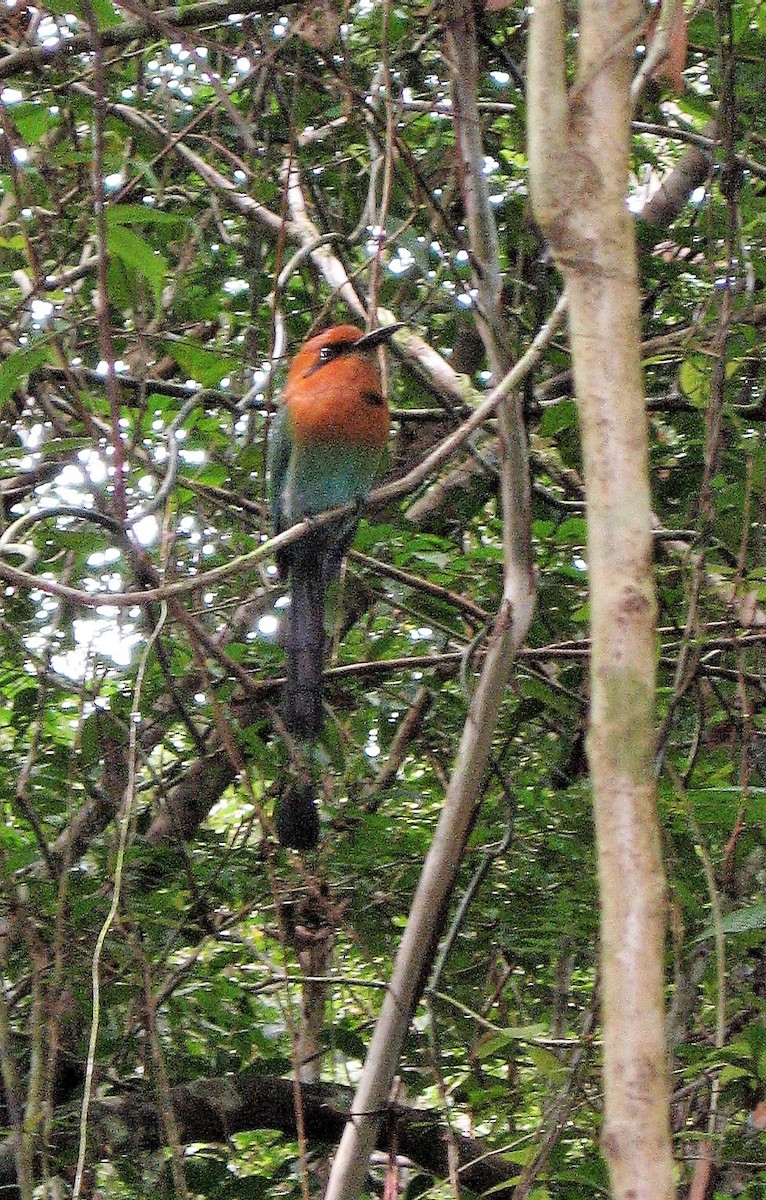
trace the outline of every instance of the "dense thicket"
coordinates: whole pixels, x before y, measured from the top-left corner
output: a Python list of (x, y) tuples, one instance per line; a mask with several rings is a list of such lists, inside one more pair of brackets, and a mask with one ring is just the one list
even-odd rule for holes
[[(0, 1149), (0, 1178), (31, 1196), (35, 1182), (110, 1196), (298, 1194), (307, 1153), (318, 1174), (357, 1075), (441, 801), (501, 593), (503, 556), (496, 425), (492, 416), (430, 471), (409, 474), (464, 423), (491, 381), (477, 325), (485, 246), (467, 219), (473, 175), (487, 181), (502, 292), (496, 336), (505, 364), (519, 360), (554, 308), (562, 287), (529, 214), (524, 135), (527, 14), (522, 6), (477, 13), (479, 160), (456, 154), (455, 57), (445, 53), (445, 14), (411, 4), (297, 6), (218, 0), (152, 11), (135, 2), (57, 0), (44, 9), (8, 8), (2, 27), (0, 225), (0, 575), (4, 582), (0, 627), (3, 953), (0, 1047), (6, 1125), (21, 1135)], [(695, 7), (682, 81), (652, 80), (636, 115), (632, 196), (639, 236), (660, 616), (657, 763), (669, 896), (668, 981), (677, 1160), (685, 1183), (713, 1168), (718, 1196), (764, 1194), (766, 850), (764, 449), (764, 13), (755, 3)], [(499, 1150), (460, 1185), (470, 1192), (515, 1180), (515, 1196), (590, 1197), (601, 1192), (596, 880), (584, 742), (588, 703), (587, 573), (581, 456), (564, 326), (521, 385), (529, 434), (538, 592), (535, 616), (501, 712), (446, 939), (400, 1064), (399, 1113), (382, 1142), (411, 1156), (411, 1190), (457, 1185), (461, 1164)], [(324, 783), (321, 848), (305, 860), (276, 849), (271, 821), (288, 762), (278, 718), (280, 600), (284, 593), (265, 552), (265, 445), (285, 354), (320, 324), (363, 317), (377, 305), (408, 326), (397, 338), (390, 388), (396, 428), (384, 483), (405, 480), (369, 507), (336, 598), (321, 761)], [(302, 1105), (283, 1081), (313, 1047), (319, 1056)], [(83, 1096), (89, 1097), (87, 1154), (77, 1170)], [(427, 1108), (425, 1140), (407, 1105)]]

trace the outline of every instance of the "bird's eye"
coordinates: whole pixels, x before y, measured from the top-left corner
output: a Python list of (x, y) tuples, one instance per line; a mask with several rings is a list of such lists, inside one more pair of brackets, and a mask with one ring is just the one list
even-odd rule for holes
[(354, 342), (350, 341), (337, 341), (331, 342), (319, 347), (316, 361), (311, 370), (316, 370), (349, 353), (353, 347)]

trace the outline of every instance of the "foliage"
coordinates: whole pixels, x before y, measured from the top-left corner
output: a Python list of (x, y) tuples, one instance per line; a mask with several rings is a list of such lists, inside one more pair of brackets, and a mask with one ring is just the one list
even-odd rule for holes
[[(264, 452), (284, 354), (321, 322), (355, 319), (343, 271), (366, 303), (388, 309), (424, 340), (400, 347), (391, 391), (397, 426), (387, 477), (398, 478), (466, 416), (429, 367), (425, 341), (482, 390), (487, 367), (476, 347), (471, 266), (438, 16), (411, 4), (351, 6), (339, 31), (329, 4), (303, 14), (220, 0), (153, 13), (134, 4), (68, 2), (8, 10), (4, 28), (0, 253), (0, 486), (3, 592), (0, 645), (4, 987), (0, 1041), (9, 1129), (26, 1103), (28, 1161), (36, 1179), (72, 1181), (94, 1003), (91, 976), (98, 935), (117, 899), (100, 958), (89, 1185), (107, 1196), (175, 1195), (299, 1194), (301, 1163), (295, 1136), (257, 1128), (182, 1158), (168, 1112), (169, 1088), (254, 1067), (266, 1076), (288, 1074), (301, 1020), (301, 980), (315, 947), (305, 930), (331, 939), (321, 1080), (354, 1081), (430, 838), (501, 588), (502, 550), (493, 424), (415, 493), (368, 511), (338, 597), (323, 760), (326, 783), (321, 848), (305, 862), (275, 848), (269, 822), (287, 758), (272, 717), (283, 656), (274, 632), (282, 590), (267, 559), (251, 555), (266, 533)], [(639, 221), (660, 606), (658, 748), (672, 934), (667, 952), (678, 1160), (687, 1178), (711, 1137), (719, 1195), (761, 1196), (766, 1179), (753, 1113), (766, 1090), (763, 1016), (766, 763), (763, 687), (764, 574), (763, 189), (762, 124), (763, 11), (747, 0), (733, 6), (734, 46), (727, 50), (725, 6), (695, 9), (683, 96), (646, 95), (635, 137), (634, 190), (668, 176), (714, 113), (731, 124), (705, 182), (662, 229)], [(539, 589), (535, 620), (495, 732), (493, 761), (459, 880), (462, 894), (481, 867), (486, 872), (413, 1024), (401, 1070), (401, 1099), (428, 1106), (506, 1158), (535, 1197), (601, 1195), (596, 957), (597, 895), (583, 740), (587, 714), (587, 529), (566, 337), (559, 335), (527, 388)], [(527, 214), (524, 145), (525, 10), (521, 6), (479, 16), (485, 166), (500, 238), (506, 341), (519, 356), (554, 305), (559, 285)], [(151, 1170), (116, 1143), (104, 1101), (141, 1086), (160, 1109), (160, 1142)], [(182, 590), (139, 604), (118, 597), (178, 582)], [(413, 1171), (411, 1194), (446, 1186)], [(4, 1183), (16, 1175), (11, 1151), (0, 1162)], [(58, 585), (104, 598), (90, 607)]]

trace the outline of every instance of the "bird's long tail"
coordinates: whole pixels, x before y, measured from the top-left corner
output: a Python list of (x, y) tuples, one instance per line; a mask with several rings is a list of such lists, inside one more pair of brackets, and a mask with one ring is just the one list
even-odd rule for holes
[(321, 550), (314, 544), (298, 543), (292, 550), (290, 558), (291, 603), (286, 635), (287, 669), (283, 700), (283, 715), (286, 728), (298, 743), (292, 765), (292, 775), (279, 800), (276, 816), (276, 826), (280, 843), (298, 850), (313, 849), (319, 840), (319, 817), (315, 801), (316, 787), (310, 762), (311, 752), (308, 745), (318, 737), (323, 724), (323, 687), (325, 575)]
[(313, 849), (319, 842), (319, 816), (315, 801), (315, 785), (311, 778), (302, 779), (294, 779), (290, 781), (279, 799), (275, 820), (280, 845), (299, 850)]
[(325, 584), (322, 556), (314, 547), (298, 543), (294, 548), (290, 563), (291, 581), (291, 603), (287, 637), (287, 676), (284, 694), (284, 721), (289, 732), (299, 739), (309, 741), (319, 736), (323, 722), (322, 680), (325, 636), (324, 629)]

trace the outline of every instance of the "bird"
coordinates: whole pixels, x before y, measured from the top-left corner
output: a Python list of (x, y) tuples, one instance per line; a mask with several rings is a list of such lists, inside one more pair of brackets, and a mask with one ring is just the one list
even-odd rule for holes
[[(369, 493), (385, 451), (391, 418), (383, 392), (378, 351), (402, 325), (396, 322), (366, 333), (352, 324), (335, 325), (307, 339), (293, 358), (268, 438), (268, 489), (273, 533), (277, 534), (302, 520), (329, 509), (356, 502), (357, 512), (310, 531), (275, 554), (278, 576), (290, 582), (290, 606), (286, 629), (287, 667), (283, 698), (283, 719), (287, 732), (300, 744), (311, 745), (319, 737), (323, 724), (323, 666), (325, 642), (325, 593), (353, 539), (359, 519), (358, 508)], [(275, 819), (280, 843), (296, 849), (311, 849), (318, 843), (319, 825), (312, 782), (306, 770), (284, 790)]]

